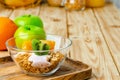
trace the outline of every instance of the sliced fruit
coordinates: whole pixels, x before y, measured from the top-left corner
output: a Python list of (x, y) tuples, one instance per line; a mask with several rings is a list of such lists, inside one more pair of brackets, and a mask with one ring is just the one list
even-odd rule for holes
[(32, 50), (32, 45), (31, 40), (26, 40), (28, 41), (24, 41), (22, 45), (22, 49), (25, 50)]
[(39, 50), (43, 51), (43, 52), (35, 52), (36, 55), (47, 55), (48, 53), (48, 51), (46, 51), (44, 52), (43, 50), (50, 50), (50, 46), (48, 44), (44, 43), (43, 44), (40, 40), (34, 39), (32, 41), (32, 49), (35, 50)]
[(45, 43), (49, 45), (50, 46), (50, 50), (54, 49), (55, 43), (55, 41), (49, 40), (39, 40), (43, 43)]
[(32, 49), (35, 50), (39, 50), (39, 42), (40, 44), (39, 40), (35, 39), (33, 39), (32, 42)]

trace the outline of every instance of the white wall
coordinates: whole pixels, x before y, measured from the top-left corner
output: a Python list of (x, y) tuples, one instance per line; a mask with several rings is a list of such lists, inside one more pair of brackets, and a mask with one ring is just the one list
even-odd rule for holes
[(106, 0), (108, 1), (112, 1), (120, 10), (120, 0)]
[(116, 7), (120, 8), (120, 0), (113, 0), (113, 2), (118, 6)]

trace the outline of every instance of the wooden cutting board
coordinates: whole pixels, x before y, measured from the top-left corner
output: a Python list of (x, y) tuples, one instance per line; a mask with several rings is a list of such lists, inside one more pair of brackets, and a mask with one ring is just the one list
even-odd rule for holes
[[(91, 67), (90, 67), (87, 65), (79, 61), (76, 61), (69, 58), (66, 59), (64, 63), (56, 73), (51, 76), (44, 77), (38, 76), (40, 77), (36, 76), (33, 76), (27, 75), (21, 72), (20, 70), (15, 64), (9, 56), (8, 57), (4, 57), (3, 60), (1, 57), (1, 62), (2, 60), (4, 61), (6, 60), (6, 63), (1, 63), (0, 61), (0, 80), (82, 80), (87, 79), (91, 77), (92, 71)], [(7, 60), (5, 59), (8, 59), (8, 62)]]

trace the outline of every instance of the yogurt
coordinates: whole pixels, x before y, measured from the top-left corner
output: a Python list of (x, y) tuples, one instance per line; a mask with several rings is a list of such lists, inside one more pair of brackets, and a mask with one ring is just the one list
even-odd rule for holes
[(40, 56), (36, 55), (33, 53), (32, 54), (28, 59), (28, 61), (32, 62), (32, 66), (38, 68), (45, 68), (50, 66), (50, 62), (47, 61), (49, 60), (47, 60), (49, 56), (50, 55), (44, 55)]

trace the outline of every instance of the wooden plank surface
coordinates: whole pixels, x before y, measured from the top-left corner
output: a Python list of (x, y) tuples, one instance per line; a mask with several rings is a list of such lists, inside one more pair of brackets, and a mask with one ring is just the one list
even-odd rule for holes
[(42, 19), (43, 20), (45, 29), (48, 34), (54, 34), (64, 36), (66, 37), (67, 35), (67, 28), (66, 24), (67, 26), (66, 21), (66, 12), (64, 8), (52, 7), (51, 7), (47, 5), (43, 5), (40, 10), (40, 14), (39, 15)]
[(13, 10), (12, 9), (8, 9), (4, 7), (3, 6), (0, 2), (0, 16), (9, 17), (11, 14)]
[(107, 5), (109, 6), (104, 7), (104, 9), (94, 9), (95, 14), (99, 23), (100, 27), (106, 41), (111, 53), (112, 58), (113, 57), (115, 64), (116, 65), (118, 70), (119, 70), (119, 74), (120, 72), (120, 34), (119, 36), (120, 32), (120, 12), (115, 8), (117, 7), (115, 7), (111, 4)]
[(11, 55), (7, 52), (9, 51), (0, 51), (0, 58), (8, 56), (9, 56)]
[[(86, 63), (91, 66), (93, 70), (93, 74), (90, 80), (120, 80), (120, 56), (119, 51), (120, 53), (120, 41), (119, 43), (120, 37), (119, 33), (120, 31), (120, 13), (116, 8), (114, 5), (107, 5), (103, 8), (87, 9), (84, 11), (78, 11), (66, 12), (64, 8), (55, 7), (51, 7), (45, 4), (41, 5), (43, 6), (39, 6), (32, 8), (22, 8), (11, 10), (13, 9), (7, 9), (0, 6), (0, 16), (5, 16), (10, 17), (13, 21), (15, 17), (25, 14), (32, 14), (37, 15), (41, 17), (44, 23), (44, 25), (46, 32), (50, 34), (54, 34), (61, 35), (66, 37), (74, 37), (74, 39), (72, 38), (73, 42), (73, 46), (72, 46), (70, 55), (67, 55), (70, 57), (74, 59), (82, 61)], [(13, 63), (9, 62), (8, 63), (3, 65), (4, 64), (0, 63), (0, 69), (1, 69), (5, 67), (7, 68), (8, 72), (9, 70), (7, 67), (12, 67)], [(0, 51), (0, 58), (2, 57), (9, 56), (9, 54), (5, 51)], [(22, 74), (19, 76), (24, 78), (21, 79), (25, 79), (28, 80), (32, 79), (31, 77), (27, 78)], [(16, 74), (11, 74), (14, 72), (10, 72), (11, 76), (13, 75), (16, 76)], [(66, 80), (70, 77), (66, 78), (64, 79)], [(34, 78), (37, 80), (38, 80), (38, 78)], [(16, 70), (16, 71), (20, 72), (17, 70)]]
[(50, 76), (45, 77), (37, 76), (29, 76), (21, 72), (19, 68), (15, 65), (8, 66), (0, 68), (0, 80), (24, 80), (22, 79), (27, 80), (76, 80), (80, 79), (82, 80), (90, 78), (91, 74), (91, 67), (90, 67), (87, 65), (81, 62), (72, 60), (72, 59), (67, 58), (61, 68), (54, 74)]
[(14, 20), (15, 17), (20, 16), (25, 14), (29, 14), (38, 15), (39, 14), (40, 6), (35, 6), (37, 7), (29, 8), (20, 8), (14, 9), (11, 15), (10, 14), (10, 19)]
[(90, 9), (88, 9), (82, 12), (68, 12), (67, 14), (68, 20), (69, 34), (73, 41), (73, 45), (71, 49), (71, 53), (70, 57), (72, 57), (74, 59), (80, 60), (88, 64), (92, 67), (94, 76), (96, 80), (114, 80), (119, 77), (119, 74), (117, 70), (111, 55), (109, 49), (106, 45), (104, 38), (101, 32), (97, 21), (92, 10)]

